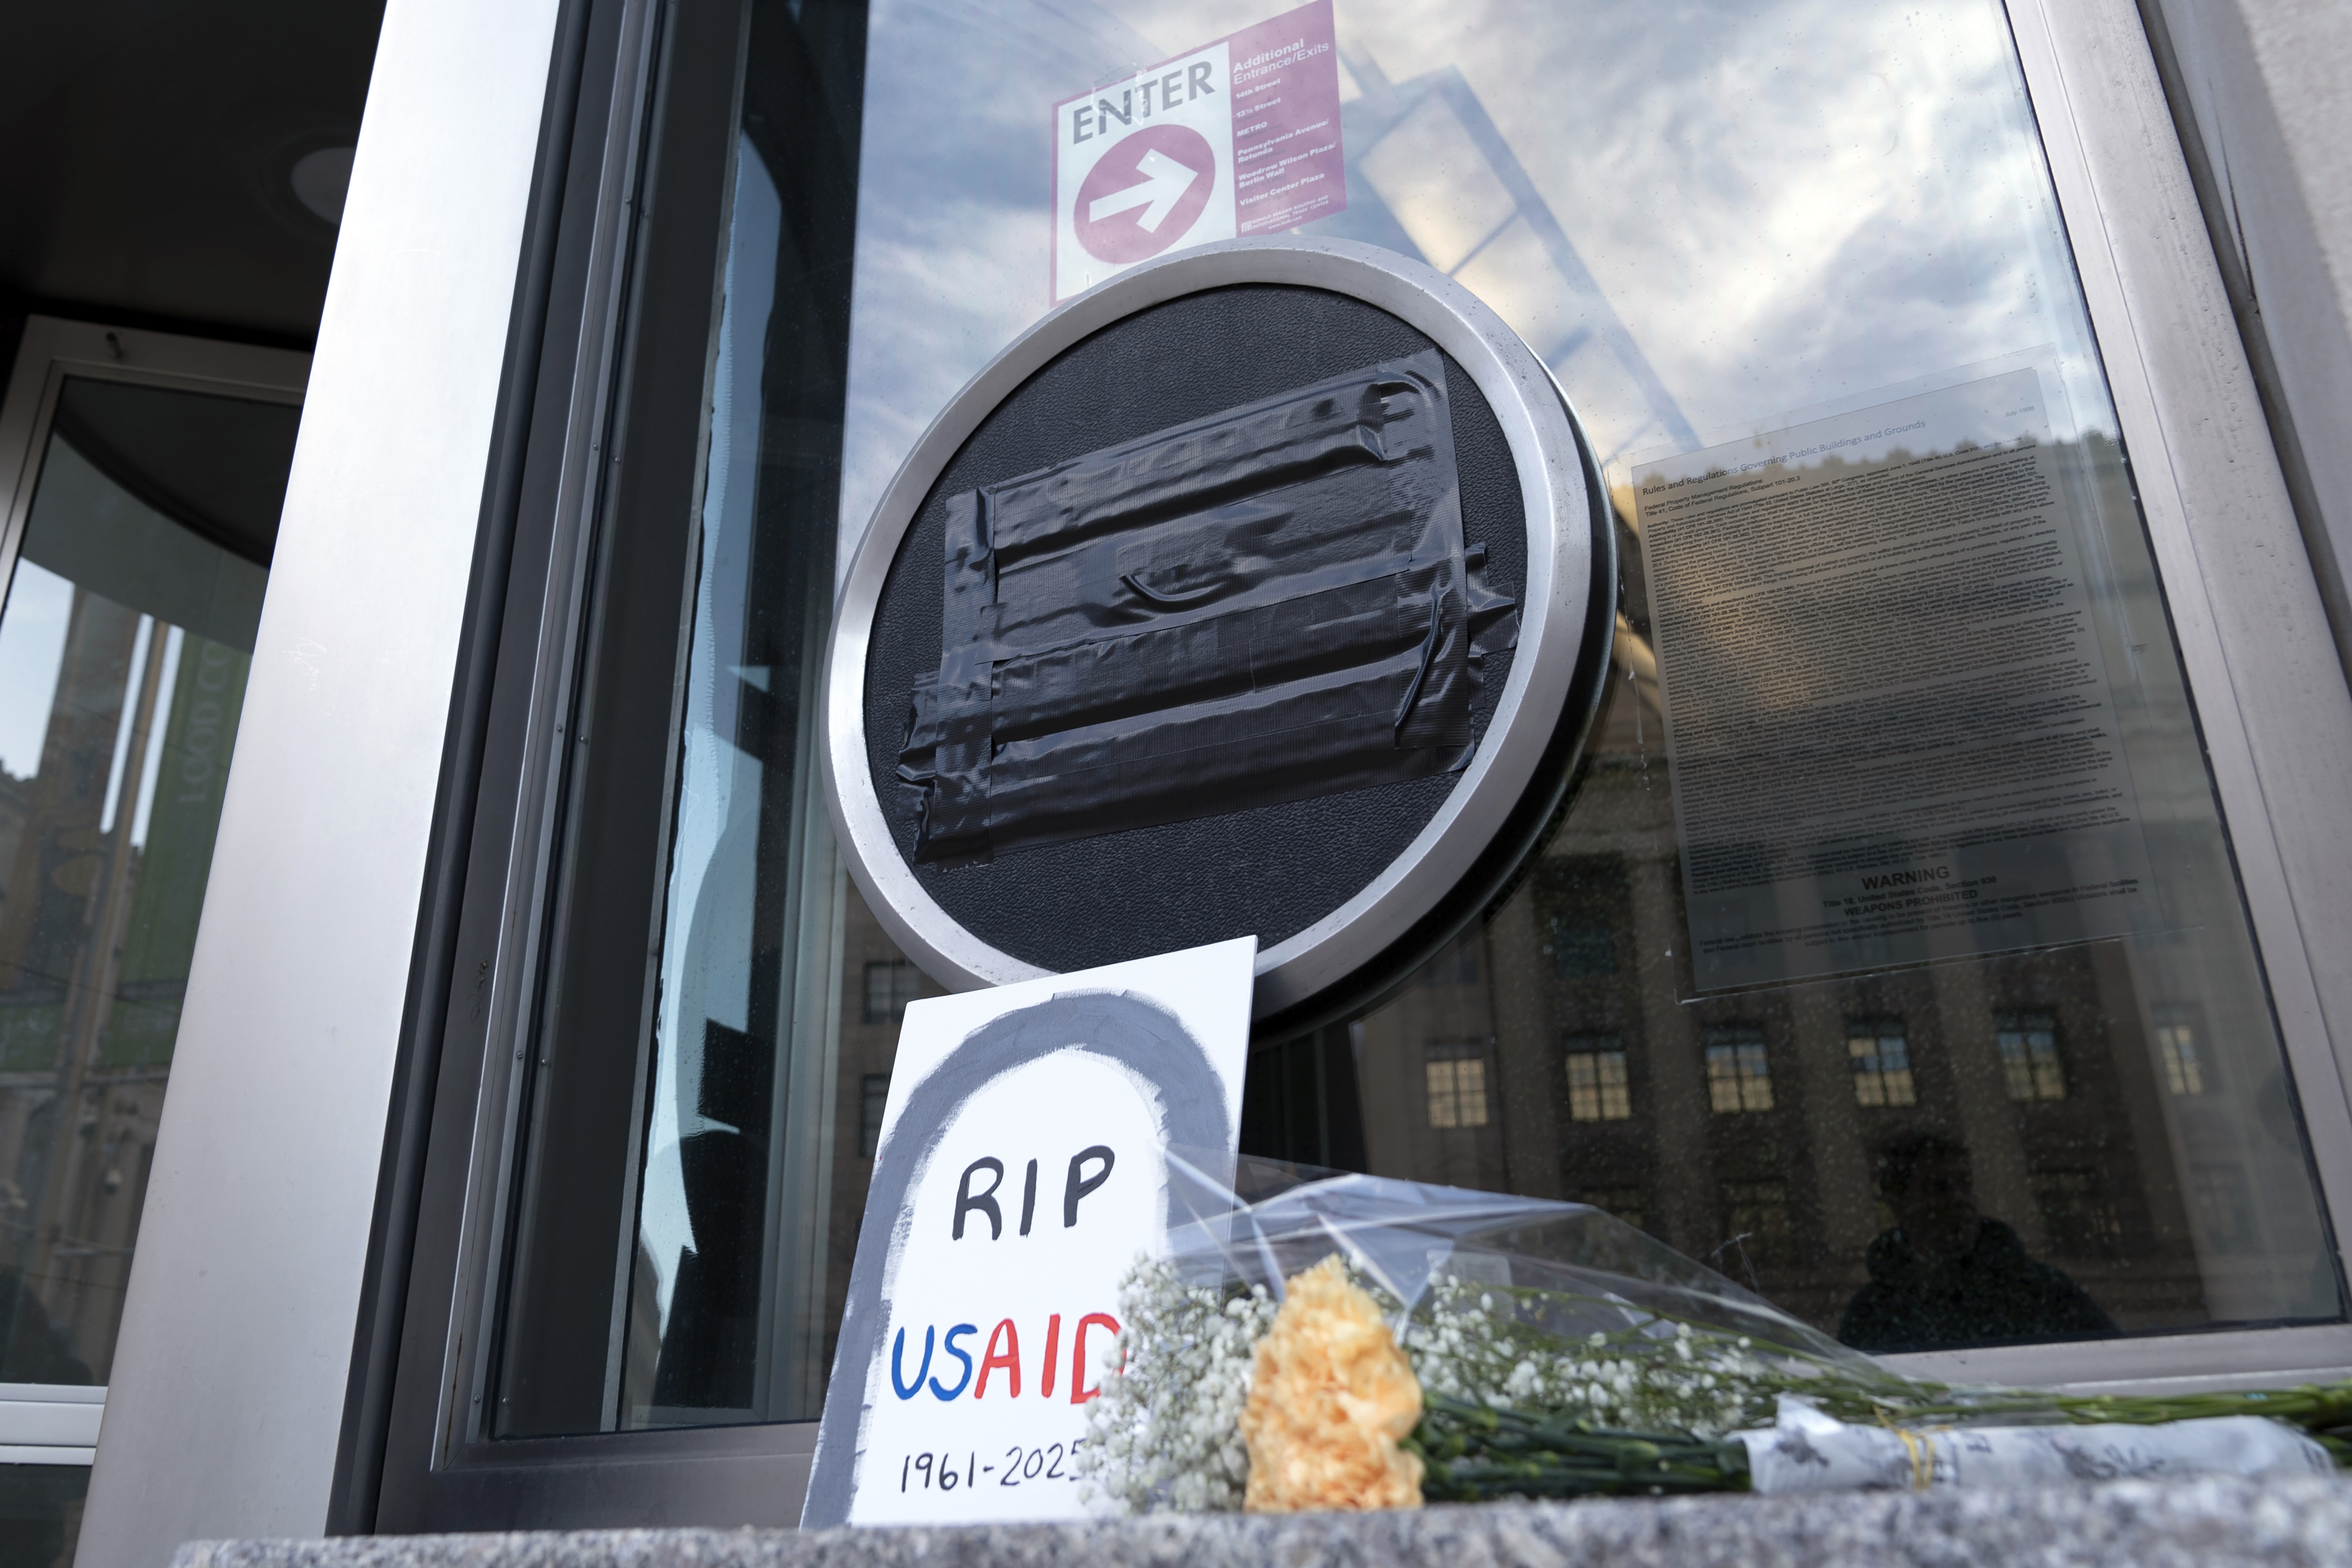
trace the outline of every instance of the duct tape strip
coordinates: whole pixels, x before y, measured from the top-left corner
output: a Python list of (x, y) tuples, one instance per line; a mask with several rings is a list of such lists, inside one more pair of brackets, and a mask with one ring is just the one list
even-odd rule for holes
[(917, 859), (952, 864), (985, 861), (994, 854), (1458, 770), (1470, 756), (1472, 704), (1485, 656), (1515, 646), (1517, 605), (1484, 584), (1484, 546), (1465, 544), (1443, 357), (1425, 350), (948, 499), (941, 658), (915, 685), (898, 776), (922, 795)]

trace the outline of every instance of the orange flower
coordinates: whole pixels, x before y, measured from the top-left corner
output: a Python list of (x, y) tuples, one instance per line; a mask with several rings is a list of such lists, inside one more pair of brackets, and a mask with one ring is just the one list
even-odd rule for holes
[(1252, 1382), (1240, 1426), (1250, 1454), (1244, 1510), (1261, 1512), (1421, 1507), (1422, 1460), (1396, 1445), (1416, 1426), (1423, 1410), (1420, 1384), (1370, 1296), (1349, 1279), (1336, 1254), (1289, 1280), (1286, 1298), (1255, 1352)]

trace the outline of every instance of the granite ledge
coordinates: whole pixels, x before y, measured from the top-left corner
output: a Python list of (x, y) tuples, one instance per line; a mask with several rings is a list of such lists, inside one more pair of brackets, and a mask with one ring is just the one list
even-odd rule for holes
[(300, 1541), (189, 1542), (176, 1552), (171, 1568), (1369, 1568), (1429, 1563), (1449, 1568), (1949, 1568), (1979, 1563), (2035, 1568), (2163, 1568), (2249, 1563), (2352, 1568), (2352, 1479), (2315, 1479), (2266, 1482), (2203, 1477), (2172, 1483), (2129, 1481), (2041, 1489), (1844, 1494), (1778, 1498), (1727, 1497), (1448, 1507), (1385, 1514), (1175, 1517), (1064, 1524), (813, 1531), (687, 1529), (360, 1537)]

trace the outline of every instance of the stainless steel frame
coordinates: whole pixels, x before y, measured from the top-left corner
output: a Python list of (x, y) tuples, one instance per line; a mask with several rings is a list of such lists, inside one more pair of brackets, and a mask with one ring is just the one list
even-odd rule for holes
[[(949, 461), (998, 405), (1064, 350), (1135, 311), (1204, 289), (1249, 283), (1287, 284), (1343, 293), (1383, 309), (1425, 333), (1468, 372), (1500, 421), (1518, 472), (1529, 532), (1528, 577), (1517, 654), (1486, 738), (1442, 807), (1400, 856), (1355, 897), (1298, 933), (1258, 954), (1254, 1014), (1264, 1018), (1300, 1006), (1386, 953), (1468, 876), (1538, 778), (1573, 691), (1591, 608), (1596, 502), (1571, 413), (1545, 365), (1491, 309), (1454, 279), (1394, 252), (1346, 241), (1286, 237), (1217, 242), (1147, 263), (1079, 295), (1027, 330), (961, 390), (919, 439), (887, 488), (844, 580), (824, 668), (824, 782), (847, 866), (874, 912), (900, 947), (941, 982), (962, 991), (1039, 977), (1046, 972), (981, 942), (938, 906), (898, 854), (871, 783), (865, 725), (864, 680), (877, 603), (899, 544)], [(1594, 658), (1605, 660), (1613, 616)], [(1580, 740), (1590, 711), (1573, 717)]]

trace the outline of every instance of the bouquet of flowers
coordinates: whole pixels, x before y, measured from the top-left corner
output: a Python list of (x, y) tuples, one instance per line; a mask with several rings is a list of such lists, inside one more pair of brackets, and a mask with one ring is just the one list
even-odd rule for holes
[(1089, 1483), (1126, 1512), (1384, 1508), (1494, 1498), (2021, 1483), (2126, 1475), (2305, 1473), (2352, 1463), (2352, 1383), (2297, 1390), (2165, 1398), (2074, 1397), (2021, 1390), (1954, 1388), (1900, 1376), (1600, 1210), (1580, 1205), (1244, 1162), (1236, 1192), (1181, 1155), (1171, 1159), (1171, 1255), (1137, 1260), (1120, 1297), (1124, 1369), (1090, 1405)]

